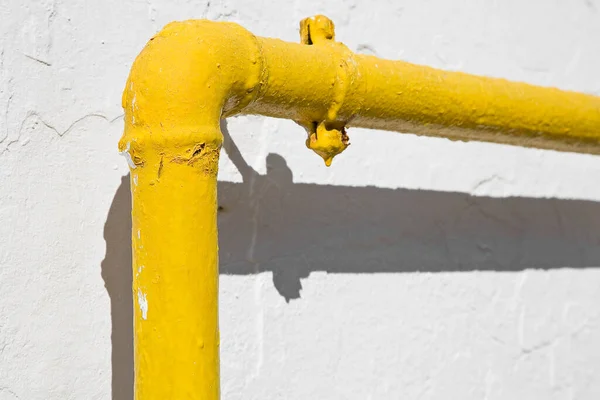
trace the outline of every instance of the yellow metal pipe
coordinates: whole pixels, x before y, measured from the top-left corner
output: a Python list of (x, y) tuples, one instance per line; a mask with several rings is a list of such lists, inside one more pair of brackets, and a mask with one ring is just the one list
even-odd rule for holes
[(124, 93), (125, 132), (118, 146), (130, 163), (133, 199), (133, 292), (135, 308), (135, 396), (136, 400), (191, 399), (215, 400), (219, 398), (218, 264), (216, 212), (216, 176), (222, 137), (219, 127), (220, 118), (242, 113), (294, 119), (308, 129), (307, 145), (321, 155), (327, 164), (348, 145), (347, 125), (400, 131), (463, 140), (478, 140), (571, 151), (600, 154), (600, 97), (453, 72), (352, 53), (346, 46), (334, 40), (333, 23), (321, 15), (301, 22), (301, 45), (255, 36), (236, 24), (194, 20), (169, 24), (150, 40), (133, 65)]

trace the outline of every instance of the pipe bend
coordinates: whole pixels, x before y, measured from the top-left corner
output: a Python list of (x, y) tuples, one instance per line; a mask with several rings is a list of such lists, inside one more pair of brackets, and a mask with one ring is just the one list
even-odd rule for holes
[(263, 61), (259, 44), (254, 35), (235, 23), (212, 22), (205, 20), (188, 20), (168, 24), (148, 42), (133, 64), (122, 98), (122, 105), (125, 111), (125, 132), (119, 143), (120, 152), (128, 151), (135, 166), (143, 163), (143, 151), (151, 141), (153, 147), (179, 147), (183, 149), (201, 145), (220, 148), (222, 137), (219, 127), (219, 122), (224, 113), (235, 113), (253, 100), (261, 83), (263, 71)]

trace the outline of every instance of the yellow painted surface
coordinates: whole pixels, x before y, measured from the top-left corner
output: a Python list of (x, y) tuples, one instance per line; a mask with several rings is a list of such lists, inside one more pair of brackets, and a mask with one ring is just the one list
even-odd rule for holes
[(592, 96), (453, 72), (355, 54), (335, 39), (333, 23), (320, 15), (301, 23), (301, 44), (256, 37), (236, 24), (194, 20), (170, 24), (150, 40), (134, 63), (123, 96), (126, 130), (118, 146), (130, 161), (133, 198), (133, 291), (135, 310), (135, 399), (142, 400), (189, 399), (217, 400), (219, 396), (218, 275), (216, 176), (222, 137), (219, 127), (219, 118), (244, 113), (294, 119), (307, 129), (306, 144), (330, 164), (333, 157), (349, 145), (345, 127), (356, 126), (384, 129), (464, 140), (479, 140), (600, 154), (600, 98)]
[(135, 399), (219, 399), (218, 271), (216, 208), (216, 170), (207, 173), (198, 157), (192, 155), (195, 149), (191, 147), (184, 158), (169, 157), (169, 151), (162, 155), (149, 156), (143, 161), (146, 165), (132, 170), (133, 216), (133, 293), (135, 336)]
[[(130, 160), (132, 196), (133, 277), (135, 365), (135, 400), (193, 399), (212, 400), (219, 398), (218, 264), (216, 211), (217, 207), (216, 178), (219, 153), (222, 141), (219, 120), (225, 101), (229, 99), (228, 107), (244, 104), (256, 82), (252, 80), (258, 68), (253, 64), (236, 65), (237, 56), (250, 61), (254, 48), (245, 45), (252, 36), (234, 24), (212, 24), (205, 21), (169, 25), (148, 44), (134, 63), (123, 97), (126, 118), (125, 132), (118, 146)], [(213, 44), (224, 35), (232, 37), (227, 48), (213, 49)]]

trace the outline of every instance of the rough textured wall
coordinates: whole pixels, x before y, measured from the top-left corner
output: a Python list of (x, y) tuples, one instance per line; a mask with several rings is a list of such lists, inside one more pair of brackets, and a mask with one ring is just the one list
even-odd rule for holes
[[(220, 174), (222, 389), (224, 399), (600, 399), (600, 185), (600, 157), (473, 143), (459, 143), (392, 133), (350, 129), (352, 146), (328, 168), (304, 146), (304, 131), (292, 122), (252, 117), (229, 120)], [(131, 399), (132, 377), (129, 220), (130, 202), (126, 162), (115, 151), (122, 128), (121, 91), (133, 59), (150, 36), (170, 20), (202, 17), (239, 22), (257, 34), (297, 41), (299, 19), (323, 12), (337, 23), (337, 37), (355, 51), (451, 69), (600, 94), (600, 2), (592, 0), (531, 1), (347, 0), (278, 2), (237, 0), (201, 1), (40, 1), (2, 0), (0, 10), (0, 400)]]

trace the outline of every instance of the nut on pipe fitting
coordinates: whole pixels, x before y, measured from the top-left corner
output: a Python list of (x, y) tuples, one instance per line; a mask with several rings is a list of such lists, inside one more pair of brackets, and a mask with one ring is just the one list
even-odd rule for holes
[(334, 157), (344, 151), (349, 145), (349, 139), (343, 124), (337, 124), (323, 121), (318, 124), (314, 123), (307, 128), (308, 133), (308, 137), (306, 141), (306, 146), (322, 157), (327, 167), (330, 166)]

